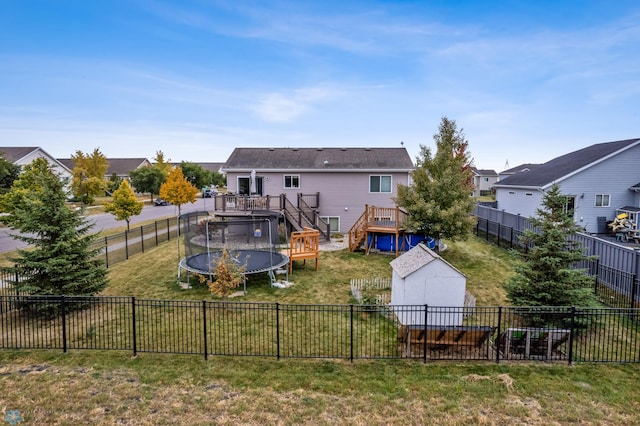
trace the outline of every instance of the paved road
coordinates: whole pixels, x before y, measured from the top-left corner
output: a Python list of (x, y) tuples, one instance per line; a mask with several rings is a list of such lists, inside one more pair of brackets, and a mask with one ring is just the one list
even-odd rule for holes
[[(174, 217), (178, 214), (178, 210), (176, 206), (161, 206), (145, 205), (140, 215), (131, 218), (131, 226), (151, 220)], [(95, 223), (93, 230), (96, 232), (124, 226), (126, 226), (126, 222), (122, 221), (117, 221), (114, 216), (108, 213), (87, 216), (88, 220)], [(0, 253), (26, 247), (25, 243), (13, 239), (9, 234), (14, 232), (5, 227), (0, 228)], [(181, 209), (181, 213), (185, 213), (200, 210), (212, 210), (213, 200), (209, 199), (198, 198), (195, 203), (183, 205)]]

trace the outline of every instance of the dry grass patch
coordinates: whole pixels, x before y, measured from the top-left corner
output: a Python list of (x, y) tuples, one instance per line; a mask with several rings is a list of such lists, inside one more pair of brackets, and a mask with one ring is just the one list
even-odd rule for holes
[(26, 424), (250, 424), (393, 424), (482, 424), (491, 425), (514, 424), (540, 425), (547, 424), (637, 424), (640, 398), (635, 389), (640, 373), (635, 366), (589, 365), (570, 368), (543, 364), (509, 365), (426, 364), (406, 362), (358, 362), (289, 360), (216, 358), (206, 362), (199, 357), (144, 354), (137, 358), (114, 352), (59, 354), (45, 351), (31, 354), (6, 351), (0, 354), (0, 408), (20, 410)]

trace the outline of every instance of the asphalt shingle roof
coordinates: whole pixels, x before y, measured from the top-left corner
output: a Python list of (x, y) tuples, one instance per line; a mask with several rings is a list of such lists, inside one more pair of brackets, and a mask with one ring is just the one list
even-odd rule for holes
[(564, 155), (553, 159), (526, 172), (517, 173), (501, 180), (496, 186), (511, 186), (542, 187), (552, 183), (621, 150), (628, 148), (635, 144), (640, 143), (640, 139), (630, 139), (625, 140), (596, 144)]
[(365, 169), (412, 170), (414, 166), (408, 153), (405, 148), (236, 148), (232, 153), (222, 169), (226, 171), (235, 170), (246, 170), (255, 169), (259, 170), (278, 169), (356, 170)]
[[(110, 176), (115, 173), (117, 175), (128, 175), (131, 171), (135, 170), (141, 166), (145, 161), (149, 161), (145, 158), (107, 158), (109, 165), (106, 175)], [(66, 166), (69, 170), (73, 170), (75, 166), (73, 160), (69, 158), (64, 158), (62, 159), (56, 159), (60, 162)]]
[(27, 155), (39, 149), (38, 147), (0, 147), (0, 156), (7, 160), (12, 162), (16, 162)]

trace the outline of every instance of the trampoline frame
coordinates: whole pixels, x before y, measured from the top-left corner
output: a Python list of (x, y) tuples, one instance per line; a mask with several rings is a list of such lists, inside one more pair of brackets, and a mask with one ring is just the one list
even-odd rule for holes
[[(272, 287), (276, 281), (275, 271), (281, 268), (289, 263), (289, 257), (281, 251), (275, 251), (274, 247), (272, 231), (272, 220), (278, 220), (272, 212), (268, 215), (253, 215), (246, 218), (235, 218), (229, 221), (223, 220), (227, 228), (234, 225), (245, 225), (268, 222), (269, 226), (267, 226), (268, 232), (269, 250), (261, 250), (253, 248), (227, 248), (224, 242), (222, 247), (233, 257), (242, 255), (246, 258), (250, 257), (252, 253), (268, 253), (270, 262), (257, 269), (247, 270), (243, 271), (243, 290), (246, 295), (246, 276), (261, 273), (268, 273)], [(187, 281), (189, 281), (191, 273), (209, 276), (209, 280), (213, 280), (215, 265), (213, 261), (219, 257), (217, 253), (221, 253), (221, 249), (211, 249), (209, 242), (210, 238), (205, 238), (206, 244), (206, 251), (196, 254), (187, 256), (185, 248), (185, 257), (180, 260), (178, 266), (178, 282), (181, 282), (183, 269), (187, 275)], [(189, 264), (189, 260), (206, 255), (206, 262), (212, 266), (206, 270), (199, 268)], [(209, 221), (207, 221), (204, 235), (209, 236)], [(286, 280), (288, 281), (288, 267), (285, 267)]]

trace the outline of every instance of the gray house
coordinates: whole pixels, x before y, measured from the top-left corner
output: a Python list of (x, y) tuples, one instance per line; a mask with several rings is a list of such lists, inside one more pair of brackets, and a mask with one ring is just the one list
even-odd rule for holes
[(406, 148), (237, 148), (232, 152), (223, 169), (227, 176), (227, 189), (239, 195), (276, 196), (283, 194), (295, 203), (298, 194), (317, 194), (319, 215), (329, 223), (332, 232), (346, 233), (365, 210), (365, 204), (380, 207), (396, 207), (393, 199), (397, 194), (397, 184), (409, 185), (410, 181), (409, 174), (414, 167)]
[(535, 216), (536, 209), (540, 207), (543, 195), (555, 182), (560, 186), (561, 192), (567, 196), (567, 211), (573, 212), (574, 221), (588, 233), (607, 233), (606, 222), (614, 219), (621, 209), (632, 212), (640, 207), (640, 138), (596, 144), (556, 158), (529, 170), (516, 173), (495, 183), (497, 208), (507, 212), (529, 217)]

